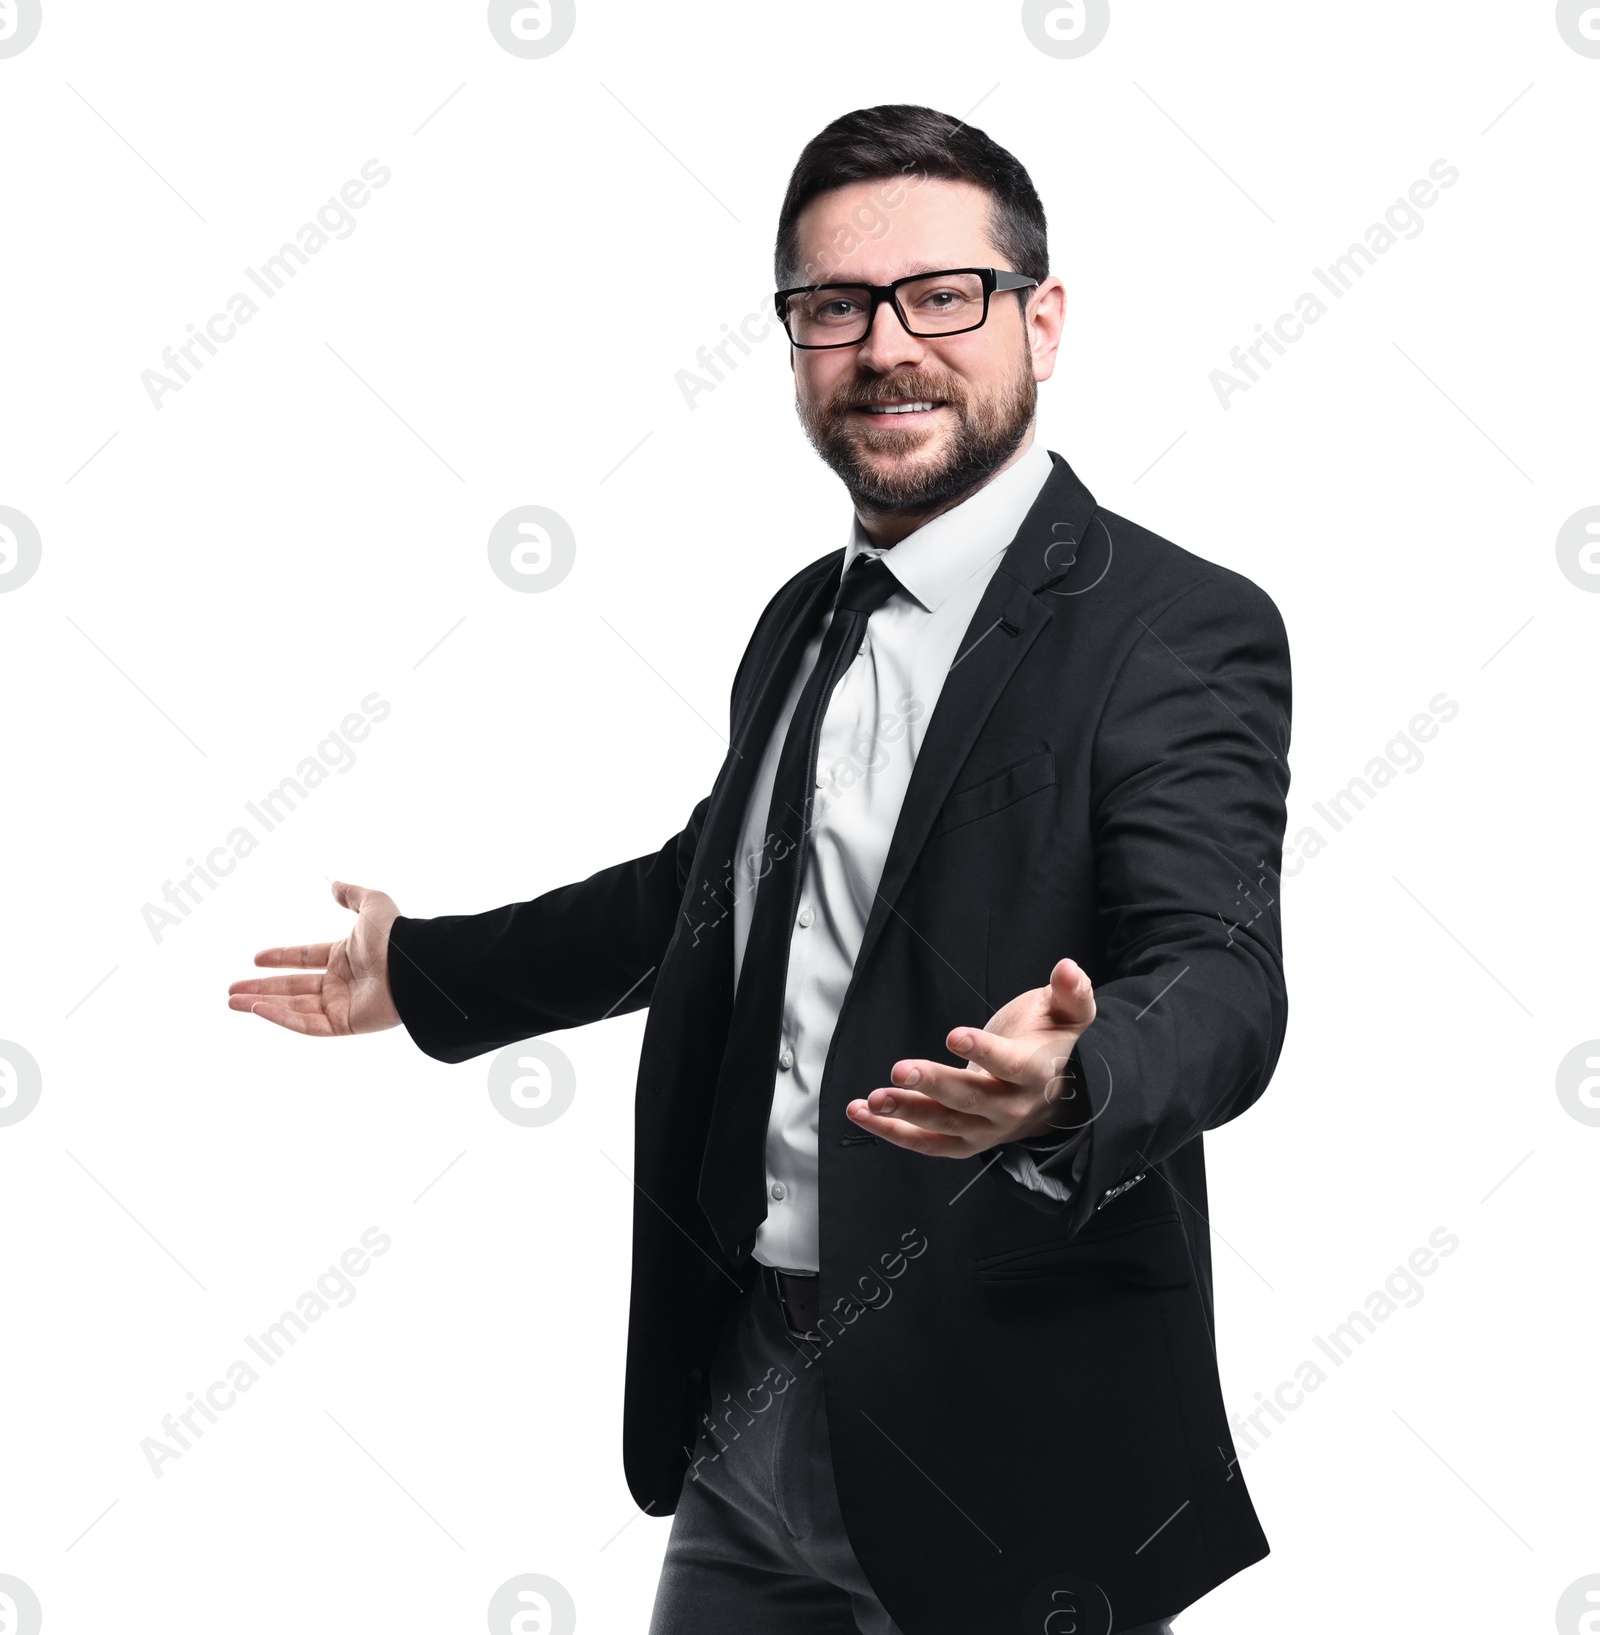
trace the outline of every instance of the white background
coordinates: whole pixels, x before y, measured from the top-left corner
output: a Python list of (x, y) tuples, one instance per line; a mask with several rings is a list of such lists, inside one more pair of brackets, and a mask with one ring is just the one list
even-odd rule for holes
[[(1040, 427), (1103, 504), (1258, 582), (1284, 613), (1296, 667), (1290, 839), (1441, 691), (1460, 713), (1284, 890), (1290, 1033), (1269, 1094), (1209, 1144), (1221, 1365), (1230, 1412), (1251, 1410), (1439, 1226), (1461, 1246), (1244, 1464), (1273, 1554), (1184, 1614), (1180, 1633), (1547, 1629), (1563, 1590), (1599, 1568), (1595, 1189), (1600, 1137), (1557, 1099), (1557, 1063), (1597, 1034), (1594, 643), (1600, 603), (1560, 573), (1556, 532), (1600, 496), (1595, 457), (1596, 61), (1564, 43), (1550, 6), (1117, 2), (1105, 42), (1074, 61), (1035, 48), (1012, 5), (673, 6), (582, 0), (570, 43), (540, 61), (503, 51), (478, 6), (46, 5), (38, 40), (0, 65), (0, 499), (39, 528), (42, 566), (0, 605), (4, 788), (0, 1030), (41, 1064), (40, 1104), (0, 1134), (1, 1569), (33, 1587), (51, 1631), (477, 1630), (493, 1589), (524, 1571), (559, 1579), (587, 1632), (643, 1630), (669, 1524), (636, 1516), (619, 1461), (637, 1014), (556, 1039), (578, 1075), (571, 1111), (543, 1129), (508, 1123), (486, 1095), (487, 1059), (447, 1069), (395, 1034), (310, 1042), (224, 1008), (260, 946), (344, 934), (329, 877), (383, 887), (412, 915), (484, 909), (657, 847), (680, 826), (720, 765), (728, 685), (756, 613), (787, 575), (845, 539), (848, 504), (795, 425), (784, 344), (771, 334), (691, 410), (674, 375), (769, 298), (775, 209), (802, 142), (851, 106), (910, 100), (966, 115), (1023, 159), (1045, 200), (1069, 324)], [(336, 1309), (157, 1480), (140, 1446), (372, 1225), (394, 1242)], [(1461, 179), (1265, 377), (1223, 409), (1208, 378), (1442, 158)], [(159, 411), (140, 379), (373, 157), (393, 180)], [(393, 706), (358, 752), (158, 944), (140, 914), (374, 691)], [(554, 508), (576, 533), (576, 567), (546, 594), (517, 594), (489, 571), (489, 527), (522, 504)]]

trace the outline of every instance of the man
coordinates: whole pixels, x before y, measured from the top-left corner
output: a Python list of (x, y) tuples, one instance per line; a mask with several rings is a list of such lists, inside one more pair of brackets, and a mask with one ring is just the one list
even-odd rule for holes
[(928, 109), (890, 105), (837, 119), (801, 153), (780, 213), (775, 261), (801, 422), (855, 505), (850, 541), (790, 579), (763, 612), (732, 684), (730, 751), (709, 796), (662, 849), (519, 905), (470, 916), (407, 920), (381, 892), (336, 885), (358, 922), (343, 943), (265, 951), (255, 962), (307, 971), (234, 984), (232, 1006), (310, 1035), (349, 1034), (404, 1023), (422, 1050), (450, 1062), (648, 1004), (637, 1094), (634, 1262), (624, 1432), (626, 1474), (639, 1505), (673, 1518), (653, 1634), (1149, 1631), (1267, 1550), (1230, 1441), (1216, 1369), (1203, 1135), (1251, 1106), (1273, 1073), (1287, 1018), (1275, 893), (1285, 820), (1291, 679), (1283, 623), (1259, 588), (1100, 508), (1064, 461), (1034, 443), (1036, 385), (1053, 373), (1066, 297), (1047, 264), (1044, 210), (1021, 164), (982, 133)]

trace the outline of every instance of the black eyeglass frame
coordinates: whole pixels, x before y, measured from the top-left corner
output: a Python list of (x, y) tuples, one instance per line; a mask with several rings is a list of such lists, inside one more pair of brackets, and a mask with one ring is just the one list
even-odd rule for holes
[[(971, 267), (961, 267), (911, 274), (885, 285), (876, 285), (860, 281), (839, 281), (800, 286), (775, 292), (774, 301), (776, 313), (793, 347), (806, 350), (834, 349), (862, 344), (871, 334), (879, 306), (887, 301), (907, 334), (915, 338), (938, 339), (974, 331), (986, 323), (992, 295), (999, 292), (1037, 288), (1040, 281), (1003, 269)], [(982, 314), (976, 323), (954, 330), (919, 332), (913, 329), (898, 299), (897, 291), (904, 285), (956, 274), (972, 274), (980, 277), (984, 298)], [(871, 302), (864, 332), (854, 340), (829, 343), (800, 343), (794, 339), (786, 306), (788, 297), (804, 293), (813, 293), (832, 289), (866, 290)]]

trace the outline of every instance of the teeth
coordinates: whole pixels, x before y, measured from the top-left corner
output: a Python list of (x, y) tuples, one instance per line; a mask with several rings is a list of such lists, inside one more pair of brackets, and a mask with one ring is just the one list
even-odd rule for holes
[(883, 413), (904, 413), (932, 411), (936, 406), (931, 400), (926, 402), (883, 404), (870, 406), (870, 412)]

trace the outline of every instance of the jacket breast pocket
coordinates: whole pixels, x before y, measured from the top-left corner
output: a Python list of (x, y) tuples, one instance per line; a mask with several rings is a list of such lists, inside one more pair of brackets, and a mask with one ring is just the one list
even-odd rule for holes
[(1189, 1251), (1176, 1211), (1145, 1218), (1101, 1233), (1032, 1245), (981, 1258), (976, 1262), (977, 1282), (990, 1286), (1019, 1287), (1086, 1279), (1145, 1289), (1186, 1288), (1192, 1280)]
[(933, 830), (933, 834), (941, 834), (1002, 810), (1043, 789), (1053, 786), (1057, 779), (1056, 761), (1053, 752), (1045, 751), (1008, 767), (975, 785), (955, 792), (946, 799)]

